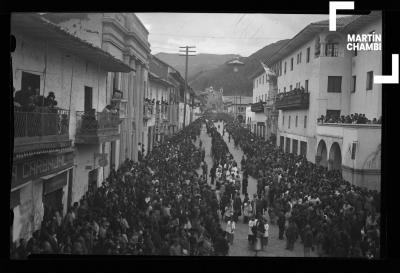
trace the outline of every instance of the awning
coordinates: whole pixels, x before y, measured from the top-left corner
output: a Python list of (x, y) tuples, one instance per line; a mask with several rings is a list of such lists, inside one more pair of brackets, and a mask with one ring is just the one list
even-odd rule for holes
[(39, 15), (34, 13), (13, 13), (11, 17), (11, 26), (12, 31), (16, 30), (26, 35), (38, 40), (46, 41), (50, 44), (73, 55), (78, 56), (95, 64), (98, 64), (103, 69), (109, 72), (126, 72), (135, 71), (131, 67), (114, 57), (109, 53), (65, 31), (58, 26), (43, 18)]
[(44, 180), (44, 184), (43, 185), (44, 189), (43, 191), (44, 195), (45, 195), (62, 188), (67, 185), (67, 179), (68, 177), (67, 172), (62, 172), (62, 173), (55, 176), (47, 180)]

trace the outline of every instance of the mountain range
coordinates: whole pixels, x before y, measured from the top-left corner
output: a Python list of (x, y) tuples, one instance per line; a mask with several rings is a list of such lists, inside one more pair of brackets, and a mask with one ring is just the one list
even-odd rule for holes
[[(290, 40), (284, 39), (266, 46), (247, 57), (242, 57), (238, 55), (230, 54), (223, 55), (213, 54), (198, 54), (197, 56), (189, 57), (188, 78), (189, 85), (196, 91), (202, 91), (211, 86), (218, 91), (222, 87), (224, 91), (224, 96), (238, 95), (245, 96), (252, 96), (252, 90), (253, 86), (251, 77), (258, 69), (262, 68), (260, 62), (268, 58), (278, 50), (282, 46)], [(185, 64), (185, 57), (175, 54), (159, 53), (154, 55), (176, 69), (184, 76)], [(234, 72), (233, 68), (225, 63), (237, 57), (245, 64), (240, 66), (238, 72)]]
[[(241, 57), (239, 55), (231, 54), (225, 54), (221, 55), (215, 54), (197, 54), (197, 55), (189, 57), (188, 64), (188, 82), (194, 79), (204, 72), (218, 67), (222, 64), (237, 57)], [(183, 77), (185, 76), (185, 57), (177, 54), (169, 53), (156, 53), (155, 56), (166, 63), (178, 70)]]

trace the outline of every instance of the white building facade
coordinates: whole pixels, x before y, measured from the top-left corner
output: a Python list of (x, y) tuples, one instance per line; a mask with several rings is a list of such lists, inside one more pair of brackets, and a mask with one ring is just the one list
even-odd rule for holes
[(317, 120), (321, 115), (335, 117), (344, 116), (356, 113), (364, 114), (369, 120), (378, 119), (382, 115), (381, 102), (381, 85), (371, 85), (372, 75), (380, 75), (382, 71), (382, 55), (380, 51), (360, 51), (356, 53), (346, 49), (348, 33), (382, 33), (382, 21), (380, 12), (374, 12), (369, 15), (354, 16), (339, 18), (337, 22), (337, 32), (328, 31), (328, 21), (310, 24), (285, 45), (271, 58), (267, 62), (279, 76), (277, 79), (278, 97), (276, 105), (279, 110), (277, 145), (286, 152), (305, 155), (309, 161), (314, 162), (330, 169), (341, 169), (344, 179), (354, 184), (380, 190), (380, 159), (381, 125), (371, 124), (318, 124)]
[[(12, 14), (11, 31), (16, 38), (16, 50), (12, 55), (14, 95), (14, 133), (13, 176), (11, 186), (11, 197), (10, 208), (14, 211), (13, 234), (13, 241), (23, 238), (29, 238), (32, 232), (40, 228), (43, 217), (52, 210), (58, 210), (64, 215), (71, 204), (80, 200), (89, 188), (90, 182), (98, 186), (103, 179), (106, 171), (104, 162), (101, 157), (93, 156), (106, 153), (106, 143), (119, 139), (118, 127), (120, 120), (118, 113), (103, 113), (105, 106), (111, 103), (111, 97), (107, 92), (107, 73), (112, 72), (130, 73), (131, 68), (99, 48), (93, 48), (90, 44), (71, 35), (36, 14)], [(28, 89), (34, 90), (39, 99), (31, 111), (24, 106), (23, 99)], [(40, 103), (51, 91), (54, 95), (58, 107), (50, 110)], [(92, 169), (97, 171), (97, 177), (89, 176)]]

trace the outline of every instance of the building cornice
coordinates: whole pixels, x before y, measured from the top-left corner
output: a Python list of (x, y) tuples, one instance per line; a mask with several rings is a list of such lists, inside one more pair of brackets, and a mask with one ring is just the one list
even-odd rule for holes
[(119, 30), (124, 36), (125, 39), (133, 38), (136, 42), (138, 42), (147, 53), (149, 53), (151, 52), (150, 45), (148, 42), (149, 41), (143, 41), (139, 35), (132, 31), (130, 31), (117, 20), (115, 18), (109, 17), (104, 17), (103, 20), (103, 24), (109, 24), (116, 27), (115, 29)]

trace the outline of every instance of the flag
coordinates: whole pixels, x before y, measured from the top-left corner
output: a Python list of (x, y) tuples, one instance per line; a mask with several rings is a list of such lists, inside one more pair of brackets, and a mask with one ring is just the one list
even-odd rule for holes
[(261, 61), (260, 62), (264, 69), (267, 75), (274, 75), (275, 77), (275, 73), (271, 70), (270, 70), (268, 66), (266, 65)]

